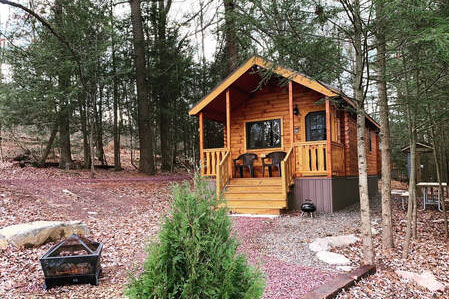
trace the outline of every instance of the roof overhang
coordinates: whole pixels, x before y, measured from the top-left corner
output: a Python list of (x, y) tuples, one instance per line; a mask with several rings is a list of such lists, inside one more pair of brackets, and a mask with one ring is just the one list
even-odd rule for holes
[[(277, 65), (257, 55), (250, 58), (215, 87), (210, 93), (205, 96), (189, 111), (189, 115), (197, 115), (208, 105), (212, 102), (231, 86), (234, 82), (255, 66), (257, 66), (269, 70), (274, 73), (285, 78), (308, 88), (328, 97), (340, 97), (346, 101), (350, 105), (355, 108), (356, 106), (352, 99), (351, 99), (345, 95), (339, 90), (319, 81), (312, 79), (305, 75), (282, 66)], [(367, 119), (379, 129), (380, 125), (367, 114)]]

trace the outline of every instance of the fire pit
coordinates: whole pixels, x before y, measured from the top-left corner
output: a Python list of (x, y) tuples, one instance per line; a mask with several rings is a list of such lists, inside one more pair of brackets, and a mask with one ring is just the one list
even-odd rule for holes
[(103, 243), (94, 242), (77, 235), (72, 235), (67, 239), (52, 247), (40, 260), (42, 268), (45, 277), (44, 290), (56, 285), (82, 283), (89, 283), (93, 285), (98, 285), (99, 277), (102, 269), (100, 264), (101, 252), (103, 247)]

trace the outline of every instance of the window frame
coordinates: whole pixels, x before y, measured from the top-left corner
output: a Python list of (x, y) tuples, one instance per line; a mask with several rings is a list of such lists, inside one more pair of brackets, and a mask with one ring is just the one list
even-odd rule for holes
[[(308, 112), (304, 118), (305, 140), (306, 142), (325, 141), (327, 140), (327, 130), (326, 115), (326, 111), (324, 110), (316, 110), (318, 111), (314, 111)], [(316, 140), (309, 140), (310, 136), (309, 128), (308, 117), (312, 115), (316, 115), (318, 114), (322, 114), (324, 117), (324, 139)]]
[[(283, 118), (284, 117), (281, 116), (277, 117), (273, 117), (267, 118), (255, 119), (245, 120), (244, 123), (244, 129), (243, 127), (244, 133), (244, 146), (245, 152), (249, 150), (270, 150), (268, 151), (274, 150), (278, 150), (283, 149), (284, 144), (283, 139)], [(248, 140), (247, 125), (248, 123), (252, 123), (268, 121), (272, 121), (275, 120), (279, 120), (280, 122), (280, 146), (272, 147), (252, 148), (248, 148)]]
[(373, 150), (372, 137), (372, 133), (370, 129), (368, 128), (367, 128), (369, 143), (368, 142), (369, 148), (369, 152), (372, 152)]

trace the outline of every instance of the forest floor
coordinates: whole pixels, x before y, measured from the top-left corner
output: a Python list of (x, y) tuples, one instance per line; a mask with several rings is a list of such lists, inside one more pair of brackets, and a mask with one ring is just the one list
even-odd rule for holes
[[(81, 285), (57, 287), (45, 292), (42, 288), (43, 276), (38, 259), (55, 243), (49, 243), (37, 248), (18, 249), (11, 246), (0, 252), (0, 298), (121, 298), (129, 278), (129, 274), (141, 271), (146, 254), (145, 249), (147, 243), (156, 240), (162, 217), (168, 213), (171, 197), (170, 184), (192, 178), (186, 174), (159, 175), (151, 177), (138, 174), (133, 171), (116, 172), (98, 169), (96, 179), (89, 179), (89, 172), (81, 170), (66, 171), (52, 168), (40, 169), (29, 167), (21, 168), (10, 163), (2, 163), (0, 167), (0, 227), (39, 220), (80, 220), (87, 224), (90, 232), (88, 238), (105, 243), (102, 258), (103, 273), (99, 286)], [(334, 214), (320, 215), (316, 218), (300, 217), (296, 212), (277, 218), (233, 217), (234, 228), (241, 243), (239, 251), (246, 253), (251, 263), (260, 267), (266, 278), (265, 298), (300, 298), (304, 293), (329, 280), (339, 273), (335, 268), (320, 262), (308, 248), (308, 244), (313, 238), (340, 234), (359, 233), (359, 211), (355, 206)], [(410, 258), (406, 261), (400, 260), (400, 252), (405, 226), (405, 211), (400, 210), (399, 201), (394, 207), (394, 225), (398, 249), (386, 253), (379, 248), (380, 234), (375, 236), (378, 272), (350, 289), (340, 294), (340, 298), (396, 298), (400, 297), (429, 298), (433, 295), (413, 284), (400, 280), (394, 272), (397, 269), (416, 271), (431, 270), (440, 281), (449, 284), (449, 253), (447, 241), (443, 241), (442, 224), (432, 220), (441, 219), (441, 214), (433, 209), (419, 213), (419, 239), (413, 242)], [(353, 262), (353, 266), (357, 266), (360, 260), (360, 241), (351, 247), (333, 250), (347, 255)], [(373, 218), (376, 229), (380, 231), (380, 214), (376, 211)], [(436, 294), (442, 298), (445, 294)]]

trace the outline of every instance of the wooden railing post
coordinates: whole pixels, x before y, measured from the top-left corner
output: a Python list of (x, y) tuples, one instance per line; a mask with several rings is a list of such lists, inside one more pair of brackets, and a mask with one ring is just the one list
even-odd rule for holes
[(223, 158), (217, 166), (216, 181), (216, 196), (218, 200), (222, 197), (221, 196), (222, 191), (226, 186), (226, 185), (230, 178), (229, 168), (228, 167), (229, 163), (228, 162), (230, 158), (230, 151), (226, 152)]
[(330, 102), (329, 97), (325, 97), (326, 104), (325, 102), (326, 111), (326, 139), (327, 143), (326, 150), (326, 162), (327, 176), (330, 177), (332, 176), (332, 155), (331, 150), (332, 152), (331, 143), (332, 135), (331, 125), (332, 127), (331, 120), (331, 115)]
[[(228, 88), (226, 91), (226, 128), (227, 140), (226, 138), (227, 144), (226, 143), (227, 149), (227, 151), (230, 152), (231, 150), (231, 123), (230, 125), (231, 119), (231, 110), (230, 95), (230, 91)], [(232, 157), (228, 162), (228, 168), (232, 169)], [(231, 170), (231, 174), (232, 176), (232, 172)]]
[(294, 153), (294, 147), (291, 147), (283, 161), (281, 161), (281, 176), (282, 190), (284, 195), (287, 196), (288, 194), (289, 188), (292, 181), (293, 180), (292, 163), (294, 156), (293, 151)]
[(199, 115), (199, 131), (200, 151), (200, 169), (201, 175), (205, 175), (205, 170), (204, 151), (204, 125), (203, 112), (200, 112)]

